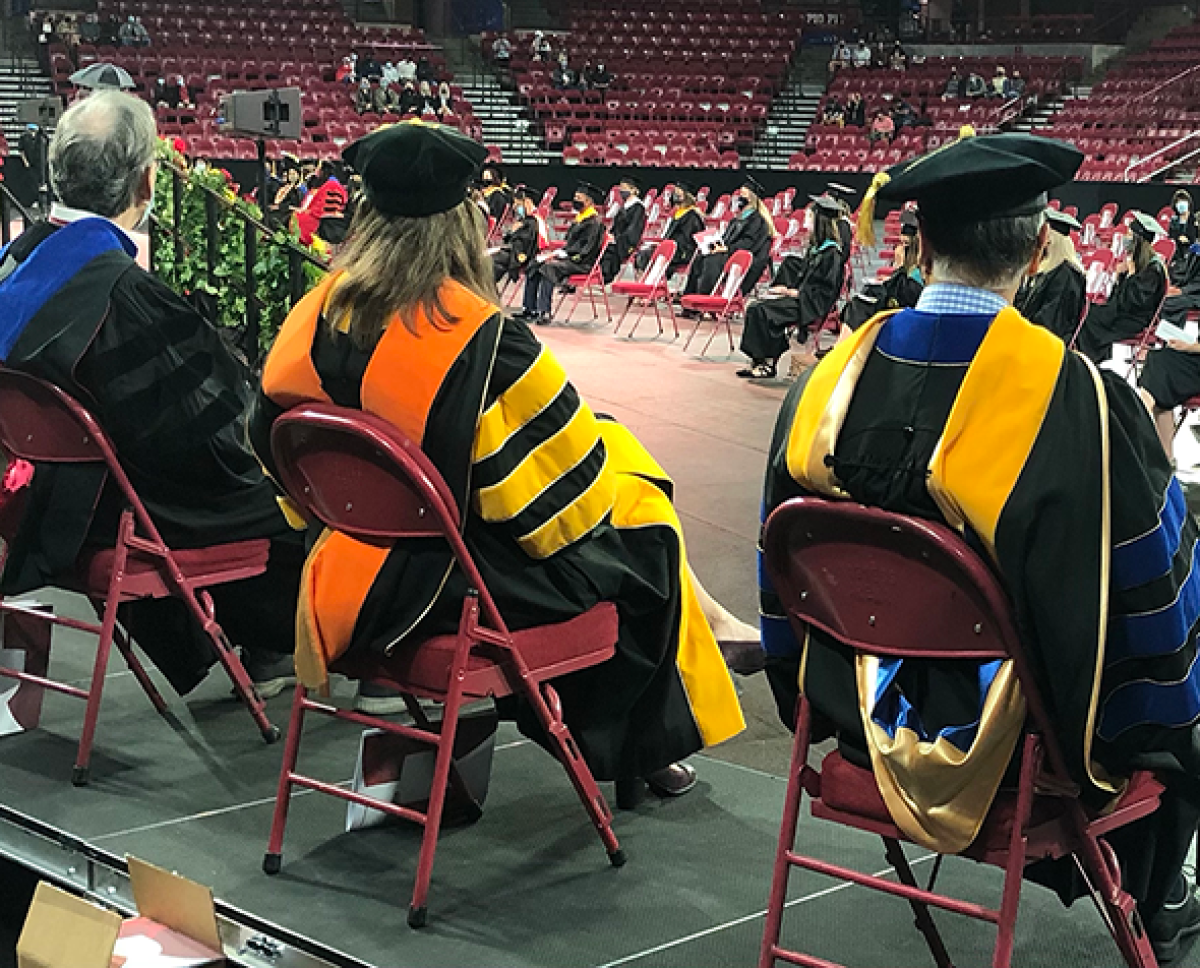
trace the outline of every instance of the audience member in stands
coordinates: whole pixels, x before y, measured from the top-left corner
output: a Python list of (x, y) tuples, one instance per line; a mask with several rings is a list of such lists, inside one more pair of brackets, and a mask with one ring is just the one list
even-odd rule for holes
[(1174, 257), (1171, 264), (1171, 274), (1173, 279), (1177, 279), (1185, 263), (1192, 244), (1198, 240), (1196, 216), (1192, 209), (1192, 197), (1186, 189), (1179, 189), (1173, 194), (1171, 207), (1172, 211), (1168, 233), (1175, 245)]
[(1110, 358), (1113, 342), (1137, 337), (1150, 325), (1159, 309), (1168, 286), (1166, 269), (1151, 245), (1163, 232), (1157, 221), (1141, 212), (1135, 214), (1126, 243), (1125, 257), (1117, 269), (1114, 287), (1106, 302), (1093, 304), (1090, 308), (1077, 340), (1077, 349), (1096, 363)]
[(827, 193), (812, 200), (813, 225), (804, 256), (790, 255), (784, 258), (776, 271), (766, 297), (748, 304), (740, 348), (751, 360), (751, 366), (737, 371), (737, 376), (746, 379), (775, 379), (778, 361), (788, 348), (789, 334), (794, 334), (797, 343), (803, 344), (817, 331), (834, 308), (842, 290), (848, 253), (843, 250), (837, 223), (841, 213), (841, 205)]
[(621, 206), (612, 223), (611, 230), (612, 241), (603, 255), (601, 265), (605, 283), (611, 283), (616, 279), (629, 256), (639, 249), (648, 218), (645, 203), (641, 196), (642, 188), (641, 182), (636, 176), (628, 175), (619, 182), (618, 189)]
[(550, 40), (545, 35), (543, 31), (539, 30), (535, 32), (531, 45), (531, 51), (532, 59), (536, 61), (543, 60), (549, 60), (552, 54), (553, 49)]
[(355, 93), (355, 110), (360, 115), (374, 111), (374, 92), (372, 84), (369, 78), (363, 77), (360, 81)]
[(404, 84), (398, 100), (397, 111), (402, 115), (421, 114), (423, 103), (414, 81), (408, 80)]
[(955, 99), (962, 96), (963, 84), (958, 72), (957, 66), (952, 66), (950, 75), (945, 85), (942, 95), (943, 100)]
[(828, 67), (828, 72), (830, 80), (834, 79), (838, 72), (850, 67), (852, 63), (852, 54), (849, 47), (843, 42), (838, 42), (833, 48)]
[[(222, 336), (182, 298), (136, 262), (137, 247), (130, 233), (145, 228), (152, 203), (157, 136), (151, 107), (131, 95), (107, 89), (75, 104), (60, 119), (50, 145), (50, 178), (57, 200), (48, 220), (34, 224), (6, 249), (0, 282), (6, 367), (32, 371), (74, 395), (95, 414), (112, 440), (124, 468), (167, 543), (181, 549), (249, 539), (272, 539), (270, 563), (264, 576), (211, 588), (217, 617), (233, 642), (242, 646), (247, 669), (264, 695), (275, 695), (293, 681), (294, 614), (304, 553), (301, 535), (289, 527), (255, 457), (245, 445), (244, 415), (252, 396), (250, 372), (231, 355)], [(90, 465), (37, 465), (27, 509), (4, 566), (2, 592), (7, 596), (42, 587), (71, 569), (85, 542), (110, 542), (118, 524), (119, 502), (100, 499), (105, 475)], [(182, 696), (201, 682), (215, 659), (210, 645), (177, 598), (122, 604), (119, 619)]]
[(416, 75), (418, 82), (423, 81), (433, 83), (437, 81), (437, 73), (434, 67), (427, 57), (422, 55), (417, 62)]
[[(1106, 836), (1160, 963), (1177, 957), (1182, 939), (1200, 929), (1200, 907), (1182, 870), (1200, 818), (1200, 751), (1191, 699), (1200, 687), (1195, 638), (1196, 601), (1186, 590), (1198, 532), (1142, 404), (1120, 376), (1095, 370), (1045, 330), (1027, 322), (1009, 304), (1041, 247), (1047, 190), (1070, 180), (1084, 158), (1073, 147), (1038, 137), (1007, 134), (966, 139), (892, 170), (878, 197), (883, 202), (919, 201), (922, 243), (934, 272), (916, 307), (866, 324), (791, 388), (776, 426), (763, 501), (764, 515), (797, 494), (830, 496), (953, 524), (1000, 574), (1067, 768), (1088, 802), (1107, 803), (1131, 771), (1149, 768), (1167, 788), (1155, 813)], [(785, 723), (792, 728), (800, 688), (814, 708), (813, 742), (834, 737), (849, 762), (871, 764), (893, 823), (928, 848), (955, 853), (971, 843), (1015, 752), (1026, 712), (1013, 677), (985, 675), (981, 663), (905, 662), (880, 696), (855, 684), (855, 664), (843, 648), (814, 627), (801, 650), (773, 592), (764, 588), (761, 606), (769, 678)], [(1057, 889), (1065, 903), (1088, 894), (1072, 858), (1026, 867), (1027, 876)], [(968, 732), (970, 737), (948, 759), (908, 754), (932, 749)]]
[(375, 58), (373, 52), (368, 51), (365, 55), (359, 58), (356, 63), (356, 68), (358, 76), (362, 78), (367, 78), (377, 83), (382, 77), (382, 67)]
[(118, 32), (119, 41), (122, 46), (136, 46), (135, 15), (129, 15), (126, 20), (121, 25)]
[[(381, 115), (387, 113), (392, 107), (394, 102), (388, 87), (381, 79), (377, 82), (372, 82), (372, 111), (377, 114)], [(398, 98), (395, 102), (398, 103)]]
[(828, 99), (823, 107), (820, 123), (824, 125), (829, 125), (844, 126), (845, 122), (845, 115), (844, 110), (835, 95), (829, 95)]
[(963, 96), (969, 98), (978, 98), (987, 96), (988, 90), (988, 86), (982, 77), (977, 73), (971, 71), (963, 87)]
[(335, 73), (335, 80), (340, 83), (352, 84), (357, 83), (353, 61), (350, 56), (345, 56)]
[(863, 127), (866, 123), (866, 107), (861, 94), (856, 91), (849, 94), (845, 109), (845, 125), (850, 126)]
[(117, 46), (119, 42), (118, 37), (118, 22), (111, 16), (105, 16), (100, 22), (100, 37), (98, 43), (102, 46)]
[(549, 234), (546, 224), (537, 211), (539, 196), (535, 189), (523, 185), (515, 191), (512, 212), (512, 225), (504, 232), (502, 245), (492, 254), (493, 274), (497, 285), (506, 277), (515, 283), (536, 261), (538, 254), (549, 245)]
[(387, 61), (382, 65), (381, 82), (385, 87), (397, 82), (399, 78), (398, 72), (392, 61)]
[(900, 41), (897, 38), (889, 56), (889, 66), (892, 70), (901, 71), (907, 70), (908, 62), (908, 57)]
[(684, 294), (710, 294), (715, 287), (731, 254), (740, 250), (748, 251), (754, 256), (750, 268), (741, 284), (741, 291), (745, 296), (751, 292), (770, 263), (770, 256), (775, 230), (772, 218), (762, 202), (763, 188), (752, 176), (747, 176), (732, 198), (733, 217), (720, 240), (709, 254), (696, 256), (689, 273)]
[(443, 80), (438, 85), (435, 106), (435, 113), (441, 118), (447, 115), (453, 115), (454, 113), (452, 92), (449, 83)]
[(914, 211), (906, 210), (901, 213), (901, 237), (894, 250), (890, 275), (885, 280), (868, 282), (845, 303), (840, 316), (843, 338), (848, 330), (852, 333), (880, 312), (915, 307), (923, 290), (927, 268), (924, 264), (919, 239), (919, 220)]
[(587, 88), (603, 92), (608, 90), (612, 82), (612, 78), (607, 69), (605, 64), (601, 62), (596, 65), (585, 78)]
[(889, 142), (895, 133), (895, 123), (890, 114), (885, 111), (881, 110), (874, 117), (871, 124), (869, 136), (871, 141), (878, 141)]
[(512, 46), (509, 40), (504, 36), (500, 36), (493, 42), (492, 49), (492, 55), (493, 59), (499, 66), (504, 67), (510, 63), (512, 54)]
[(577, 73), (570, 66), (567, 52), (561, 52), (551, 76), (554, 87), (563, 90), (577, 87), (579, 82)]
[(1027, 320), (1045, 327), (1069, 345), (1074, 338), (1086, 307), (1086, 277), (1070, 233), (1081, 230), (1080, 223), (1071, 216), (1056, 209), (1046, 208), (1046, 218), (1049, 228), (1036, 273), (1025, 279), (1014, 300), (1014, 306)]
[(885, 45), (882, 41), (877, 41), (871, 48), (871, 62), (870, 66), (875, 69), (884, 69), (888, 67), (890, 60), (890, 53)]
[(513, 202), (514, 195), (508, 184), (503, 167), (495, 162), (488, 162), (483, 167), (481, 172), (482, 194), (486, 201), (489, 215), (499, 220), (504, 219)]
[(898, 132), (903, 127), (916, 124), (916, 113), (910, 103), (903, 96), (897, 96), (894, 101), (890, 112), (894, 125), (894, 131)]
[(991, 90), (988, 91), (988, 96), (995, 97), (1005, 97), (1010, 96), (1010, 89), (1006, 69), (998, 64), (991, 82)]
[[(663, 238), (676, 243), (675, 255), (668, 269), (668, 277), (689, 267), (697, 249), (696, 235), (703, 232), (706, 226), (705, 219), (697, 206), (695, 187), (681, 181), (672, 185), (666, 201), (671, 211), (671, 216), (663, 232)], [(636, 270), (643, 272), (651, 260), (653, 247), (648, 244), (639, 254), (635, 263)]]
[(411, 82), (415, 83), (417, 76), (417, 65), (412, 59), (410, 55), (406, 54), (396, 63), (396, 69), (399, 83)]
[(339, 239), (329, 237), (330, 233), (325, 233), (326, 223), (340, 223), (344, 216), (349, 195), (337, 175), (333, 162), (326, 160), (321, 162), (310, 184), (310, 188), (296, 217), (301, 239), (305, 245), (310, 245), (314, 236), (319, 235), (327, 241), (337, 243)]
[(568, 232), (563, 249), (540, 259), (527, 273), (523, 309), (519, 317), (544, 326), (550, 322), (554, 287), (565, 283), (570, 276), (587, 273), (594, 267), (603, 247), (606, 229), (596, 207), (604, 200), (605, 193), (591, 184), (581, 182), (574, 193), (573, 206), (577, 214), (574, 222)]
[(82, 43), (95, 45), (99, 44), (101, 36), (101, 28), (98, 14), (93, 12), (85, 15), (84, 20), (80, 27), (80, 40)]
[(852, 61), (855, 68), (868, 68), (871, 66), (872, 56), (871, 49), (864, 39), (860, 39), (853, 51)]
[(160, 76), (154, 83), (151, 90), (150, 101), (156, 106), (171, 109), (177, 108), (179, 104), (178, 88), (174, 85), (169, 83), (167, 78)]
[(285, 227), (290, 223), (292, 215), (302, 204), (301, 180), (299, 167), (294, 159), (285, 159), (281, 162), (282, 174), (282, 181), (275, 191), (268, 208), (269, 220), (276, 226)]
[(418, 99), (417, 114), (436, 114), (437, 108), (437, 101), (433, 94), (429, 80), (420, 80), (418, 87)]
[[(250, 434), (264, 462), (271, 466), (270, 429), (275, 418), (297, 400), (326, 397), (367, 410), (411, 435), (446, 482), (472, 536), (471, 551), (510, 629), (568, 620), (603, 602), (615, 602), (620, 621), (613, 659), (553, 682), (582, 755), (598, 779), (619, 781), (618, 804), (630, 808), (641, 798), (643, 779), (658, 796), (679, 796), (695, 786), (695, 772), (680, 760), (741, 730), (744, 721), (717, 640), (731, 635), (756, 641), (756, 632), (733, 620), (724, 631), (726, 613), (691, 578), (664, 474), (626, 428), (593, 415), (555, 359), (523, 323), (504, 318), (483, 247), (483, 222), (465, 198), (487, 151), (480, 144), (445, 127), (402, 124), (375, 133), (347, 148), (346, 159), (363, 174), (366, 202), (334, 273), (291, 312), (267, 361)], [(328, 683), (327, 667), (347, 651), (370, 650), (387, 641), (403, 650), (418, 619), (425, 635), (458, 628), (467, 583), (443, 543), (403, 540), (384, 550), (352, 541), (321, 540), (312, 551), (298, 623), (297, 668), (304, 682), (317, 690)], [(538, 720), (518, 701), (505, 709), (533, 739), (548, 742)], [(421, 390), (394, 392), (402, 384)]]

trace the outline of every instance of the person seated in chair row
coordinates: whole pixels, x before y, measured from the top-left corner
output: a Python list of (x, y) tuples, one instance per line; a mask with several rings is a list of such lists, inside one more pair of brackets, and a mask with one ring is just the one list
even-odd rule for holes
[[(265, 575), (212, 588), (217, 617), (231, 641), (243, 648), (244, 664), (265, 699), (293, 683), (294, 615), (304, 554), (302, 535), (290, 527), (255, 456), (245, 445), (245, 412), (253, 397), (250, 373), (231, 353), (215, 328), (155, 276), (138, 267), (133, 233), (147, 226), (155, 181), (157, 136), (152, 108), (133, 96), (110, 89), (75, 103), (61, 118), (49, 146), (49, 171), (56, 199), (48, 220), (33, 225), (4, 250), (0, 265), (0, 356), (5, 366), (33, 374), (61, 388), (93, 413), (112, 441), (122, 465), (167, 545), (180, 550), (251, 539), (271, 539), (270, 563)], [(36, 465), (26, 510), (5, 561), (0, 591), (6, 596), (32, 591), (67, 576), (88, 545), (112, 545), (122, 505), (102, 466)], [(210, 643), (178, 599), (161, 599), (121, 604), (118, 618), (181, 696), (202, 682), (215, 659)]]
[(549, 234), (544, 221), (537, 211), (539, 198), (536, 189), (521, 185), (515, 192), (512, 210), (514, 220), (512, 229), (505, 232), (502, 245), (492, 255), (494, 281), (498, 284), (506, 277), (515, 281), (535, 263), (538, 255), (548, 244)]
[(636, 251), (640, 245), (647, 221), (646, 207), (641, 195), (642, 187), (639, 179), (631, 175), (622, 179), (618, 186), (618, 190), (621, 206), (612, 223), (612, 242), (602, 257), (601, 266), (605, 283), (611, 283), (616, 279), (630, 254)]
[[(757, 647), (757, 630), (739, 623), (708, 598), (690, 575), (668, 477), (626, 428), (592, 413), (555, 359), (522, 321), (503, 318), (483, 248), (484, 220), (466, 196), (486, 149), (451, 128), (402, 122), (349, 145), (343, 156), (363, 177), (365, 197), (353, 231), (330, 276), (299, 303), (286, 320), (265, 365), (250, 438), (269, 467), (272, 421), (289, 407), (315, 400), (364, 410), (390, 422), (417, 443), (445, 480), (464, 518), (467, 543), (508, 626), (516, 630), (569, 620), (601, 602), (615, 602), (621, 617), (615, 656), (601, 665), (556, 681), (569, 726), (597, 779), (644, 780), (660, 795), (679, 795), (695, 784), (694, 772), (678, 761), (743, 729), (743, 719), (715, 634)], [(329, 666), (350, 649), (389, 653), (457, 628), (466, 586), (444, 543), (421, 540), (377, 548), (328, 531), (316, 540), (306, 568), (298, 622), (297, 671), (306, 686), (324, 687)], [(510, 709), (523, 729), (540, 739), (538, 722), (521, 707)], [(619, 796), (627, 805), (635, 794), (627, 781)]]
[(507, 182), (503, 167), (494, 162), (488, 162), (481, 173), (482, 193), (487, 203), (490, 215), (499, 221), (505, 217), (513, 203), (513, 193)]
[[(689, 267), (697, 250), (696, 236), (705, 230), (705, 217), (697, 206), (696, 189), (688, 183), (680, 181), (671, 186), (665, 202), (670, 206), (671, 216), (663, 232), (663, 239), (676, 243), (675, 255), (668, 268), (668, 277)], [(638, 254), (635, 265), (638, 272), (644, 271), (649, 264), (655, 247), (649, 243)]]
[[(1086, 802), (1098, 810), (1115, 798), (1131, 770), (1152, 768), (1167, 788), (1157, 812), (1108, 836), (1160, 962), (1176, 957), (1184, 936), (1200, 930), (1200, 906), (1181, 870), (1200, 817), (1197, 634), (1200, 600), (1182, 592), (1196, 552), (1198, 531), (1143, 405), (1131, 388), (1025, 319), (1010, 305), (1023, 276), (1032, 271), (1047, 238), (1045, 191), (1070, 180), (1084, 157), (1070, 145), (1018, 133), (968, 138), (893, 168), (880, 200), (919, 203), (920, 240), (933, 274), (915, 309), (875, 316), (792, 386), (779, 416), (769, 456), (763, 513), (802, 493), (849, 500), (947, 523), (958, 530), (1000, 572), (1068, 767)], [(907, 836), (933, 849), (956, 852), (971, 844), (1014, 753), (1025, 713), (1010, 665), (904, 662), (899, 669), (852, 655), (814, 628), (801, 651), (770, 587), (761, 602), (768, 673), (784, 722), (794, 726), (798, 693), (803, 688), (817, 714), (815, 741), (836, 734), (844, 758), (873, 770), (891, 817)], [(1026, 876), (1054, 887), (1067, 902), (1085, 894), (1069, 858), (1030, 866)]]
[(774, 379), (778, 360), (788, 348), (789, 333), (794, 332), (797, 343), (805, 343), (811, 332), (822, 324), (836, 304), (844, 283), (847, 255), (843, 250), (837, 222), (841, 215), (841, 204), (829, 194), (812, 198), (813, 226), (805, 256), (788, 255), (781, 263), (764, 298), (751, 303), (747, 308), (740, 349), (751, 358), (751, 366), (736, 372), (738, 377), (753, 379)]
[(1168, 287), (1167, 270), (1152, 246), (1153, 242), (1164, 234), (1158, 222), (1144, 213), (1136, 212), (1130, 226), (1130, 233), (1126, 239), (1125, 257), (1117, 269), (1114, 286), (1106, 302), (1092, 304), (1077, 337), (1077, 349), (1096, 363), (1111, 358), (1112, 344), (1122, 340), (1136, 339), (1150, 326), (1163, 303)]
[(762, 201), (764, 189), (753, 177), (747, 176), (743, 183), (735, 192), (731, 204), (735, 215), (720, 240), (709, 254), (696, 256), (688, 276), (684, 294), (711, 294), (721, 276), (729, 256), (739, 250), (749, 251), (753, 258), (750, 268), (741, 284), (742, 295), (749, 295), (769, 265), (775, 229), (773, 222)]
[(1086, 307), (1086, 277), (1071, 237), (1071, 232), (1080, 230), (1080, 223), (1073, 217), (1054, 208), (1047, 208), (1045, 215), (1049, 230), (1037, 272), (1026, 279), (1015, 297), (1014, 306), (1029, 321), (1045, 327), (1069, 345), (1075, 337)]
[(568, 232), (563, 249), (540, 257), (536, 265), (527, 272), (523, 310), (518, 317), (544, 326), (551, 321), (553, 294), (555, 287), (564, 283), (573, 275), (585, 275), (592, 270), (603, 249), (606, 231), (596, 206), (602, 202), (605, 194), (593, 185), (581, 181), (574, 194), (573, 206), (577, 214)]
[(901, 212), (901, 237), (894, 250), (891, 274), (881, 281), (867, 283), (847, 301), (841, 312), (842, 337), (846, 336), (846, 330), (855, 331), (881, 311), (915, 307), (923, 290), (928, 267), (921, 251), (919, 236), (919, 221), (914, 209)]

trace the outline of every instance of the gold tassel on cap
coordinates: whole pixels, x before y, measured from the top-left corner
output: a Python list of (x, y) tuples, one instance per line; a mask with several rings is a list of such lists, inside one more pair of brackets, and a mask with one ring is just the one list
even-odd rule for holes
[(958, 136), (958, 140), (974, 137), (976, 136), (976, 131), (970, 123), (961, 125)]
[(876, 195), (890, 180), (890, 176), (884, 171), (876, 173), (858, 209), (856, 227), (856, 237), (860, 245), (874, 248), (876, 242), (874, 224)]

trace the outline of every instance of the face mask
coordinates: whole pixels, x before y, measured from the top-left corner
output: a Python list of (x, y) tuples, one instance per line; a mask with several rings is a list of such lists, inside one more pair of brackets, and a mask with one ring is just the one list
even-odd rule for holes
[(1182, 214), (1187, 212), (1189, 207), (1187, 201), (1180, 200), (1175, 204), (1176, 211)]
[(147, 231), (150, 224), (151, 217), (154, 207), (155, 198), (152, 187), (151, 195), (143, 214), (133, 229), (138, 232), (143, 232)]
[(623, 201), (628, 200), (631, 196), (631, 192), (626, 189), (621, 189), (618, 193), (619, 196)]
[(524, 218), (526, 214), (526, 209), (522, 205), (518, 205), (514, 207), (514, 213), (517, 218)]
[(572, 202), (573, 207), (575, 211), (582, 211), (586, 208), (586, 203), (578, 199), (574, 199)]
[(732, 202), (732, 207), (734, 211), (740, 212), (746, 208), (748, 201), (744, 196), (736, 196)]

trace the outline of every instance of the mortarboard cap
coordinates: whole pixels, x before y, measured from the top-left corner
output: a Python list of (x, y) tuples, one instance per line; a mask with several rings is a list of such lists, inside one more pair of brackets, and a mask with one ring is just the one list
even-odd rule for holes
[(1082, 227), (1078, 220), (1068, 214), (1057, 209), (1047, 207), (1045, 213), (1047, 220), (1052, 229), (1064, 235), (1069, 235), (1071, 231), (1079, 231)]
[(1153, 218), (1141, 212), (1134, 212), (1129, 227), (1132, 232), (1151, 242), (1166, 235), (1161, 225)]
[(757, 197), (762, 198), (765, 196), (765, 190), (761, 184), (752, 176), (746, 175), (743, 179), (740, 187), (747, 188), (754, 193)]
[(922, 218), (934, 221), (953, 220), (971, 222), (1040, 212), (1047, 206), (1046, 191), (1071, 180), (1082, 162), (1083, 154), (1066, 143), (1022, 133), (1003, 133), (965, 138), (891, 168), (878, 192), (878, 199), (897, 203), (913, 200), (919, 202)]
[(694, 185), (688, 182), (680, 180), (676, 180), (673, 187), (677, 190), (694, 197), (696, 194), (696, 189)]
[(487, 148), (451, 127), (415, 120), (411, 120), (379, 129), (347, 146), (342, 153), (343, 160), (361, 175), (365, 194), (370, 204), (385, 216), (426, 217), (452, 209), (465, 200), (470, 186), (487, 156)]
[(593, 184), (585, 181), (580, 181), (576, 187), (576, 192), (582, 193), (586, 195), (594, 201), (601, 201), (606, 197), (606, 193)]
[(827, 186), (827, 191), (835, 195), (853, 196), (858, 191), (852, 187), (835, 182), (830, 182)]
[(626, 174), (621, 177), (618, 184), (625, 184), (631, 186), (641, 192), (643, 189), (643, 181), (635, 175), (631, 174)]
[(809, 196), (813, 207), (831, 217), (836, 217), (842, 214), (842, 207), (840, 202), (830, 194), (824, 193), (825, 194), (814, 196)]
[(541, 194), (537, 189), (527, 185), (519, 185), (515, 190), (515, 194), (521, 196), (528, 198), (536, 203), (540, 202)]

